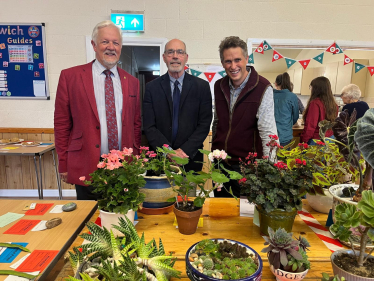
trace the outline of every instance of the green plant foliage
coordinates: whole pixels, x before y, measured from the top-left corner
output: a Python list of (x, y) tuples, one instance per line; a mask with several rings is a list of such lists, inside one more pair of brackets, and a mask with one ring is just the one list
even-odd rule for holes
[(366, 111), (364, 116), (358, 120), (357, 125), (357, 131), (355, 132), (354, 139), (357, 143), (358, 147), (362, 154), (365, 159), (370, 165), (372, 168), (374, 165), (374, 128), (374, 109), (370, 109)]
[(340, 278), (338, 275), (336, 275), (332, 277), (331, 277), (326, 273), (322, 273), (322, 277), (323, 276), (321, 280), (322, 281), (343, 281), (347, 280), (343, 277)]

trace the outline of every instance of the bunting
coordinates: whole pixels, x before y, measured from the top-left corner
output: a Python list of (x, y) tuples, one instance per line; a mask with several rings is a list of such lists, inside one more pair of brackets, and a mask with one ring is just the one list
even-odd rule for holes
[(343, 53), (343, 52), (340, 47), (336, 42), (335, 44), (335, 50), (334, 54), (338, 54)]
[(263, 50), (266, 51), (272, 49), (271, 45), (265, 40), (263, 42)]
[(248, 58), (248, 63), (250, 64), (254, 64), (254, 58), (253, 53), (251, 53)]
[(334, 42), (333, 44), (329, 46), (326, 50), (326, 52), (335, 53), (336, 49), (336, 43)]
[(322, 64), (323, 62), (324, 53), (322, 53), (320, 54), (313, 58), (313, 59)]
[(346, 55), (344, 55), (344, 65), (348, 64), (353, 62), (353, 60)]
[(374, 66), (367, 66), (368, 69), (371, 76), (373, 76), (374, 72)]
[(214, 77), (216, 73), (214, 72), (204, 72), (205, 75), (209, 82), (210, 83)]
[(360, 64), (355, 62), (355, 73), (356, 73), (365, 67), (364, 65)]
[(191, 72), (192, 75), (198, 77), (202, 72), (195, 70), (190, 68)]
[(287, 68), (290, 68), (296, 61), (296, 60), (288, 58), (285, 58), (287, 66)]
[(282, 58), (283, 58), (283, 56), (275, 50), (273, 50), (273, 57), (272, 62), (276, 61)]
[(218, 72), (219, 75), (223, 77), (225, 77), (227, 74), (225, 70)]
[(305, 70), (309, 64), (310, 63), (310, 59), (306, 60), (300, 60), (299, 62), (302, 66), (304, 69)]
[(261, 44), (257, 47), (258, 48), (254, 51), (258, 53), (264, 54), (263, 43), (262, 41)]

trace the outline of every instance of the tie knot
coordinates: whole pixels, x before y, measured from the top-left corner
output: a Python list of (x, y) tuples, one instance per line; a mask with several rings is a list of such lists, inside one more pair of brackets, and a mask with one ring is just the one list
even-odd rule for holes
[(112, 73), (110, 70), (107, 69), (102, 72), (107, 76), (105, 77), (110, 77)]
[(177, 79), (174, 83), (174, 86), (177, 87), (178, 87), (179, 83)]

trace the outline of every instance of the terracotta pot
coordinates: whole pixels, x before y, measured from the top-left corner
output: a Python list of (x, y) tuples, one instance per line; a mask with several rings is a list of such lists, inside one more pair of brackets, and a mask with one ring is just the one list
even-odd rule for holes
[(275, 209), (275, 210), (271, 212), (267, 212), (260, 206), (256, 205), (256, 209), (259, 211), (260, 230), (261, 233), (268, 236), (269, 235), (268, 231), (268, 227), (270, 227), (275, 231), (279, 228), (284, 228), (287, 232), (291, 232), (297, 211), (295, 207), (291, 212), (288, 212), (282, 209)]
[(202, 208), (199, 209), (195, 211), (189, 212), (181, 211), (176, 208), (174, 203), (174, 207), (173, 210), (177, 219), (178, 227), (179, 231), (181, 234), (190, 235), (195, 233), (197, 228), (198, 223), (200, 216), (202, 213)]
[[(343, 277), (347, 280), (352, 281), (373, 281), (374, 279), (374, 278), (364, 277), (355, 275), (344, 270), (337, 266), (333, 261), (336, 256), (342, 253), (354, 254), (352, 250), (339, 250), (334, 252), (333, 252), (330, 257), (331, 262), (334, 274), (335, 275), (339, 275), (339, 277)], [(358, 255), (358, 251), (355, 251), (355, 255), (357, 256)], [(368, 254), (365, 254), (365, 258), (367, 255)]]
[(125, 220), (125, 216), (133, 223), (134, 221), (135, 211), (131, 210), (129, 210), (127, 214), (124, 215), (122, 214), (107, 212), (99, 209), (101, 221), (101, 225), (102, 227), (106, 227), (108, 230), (112, 230), (114, 235), (117, 236), (123, 236), (123, 234), (116, 229), (111, 227), (113, 226), (111, 225), (118, 225), (119, 221), (120, 216), (121, 217)]
[(296, 272), (298, 273), (292, 272), (288, 272), (283, 270), (277, 269), (275, 270), (273, 266), (271, 264), (270, 268), (272, 272), (275, 276), (278, 281), (298, 280), (300, 280), (304, 279), (307, 274), (308, 270), (308, 269), (302, 272)]
[(318, 194), (314, 195), (306, 194), (306, 198), (308, 201), (309, 206), (313, 208), (316, 211), (321, 213), (328, 214), (333, 204), (333, 197), (329, 191), (329, 190), (324, 188), (323, 190), (325, 195), (325, 196)]

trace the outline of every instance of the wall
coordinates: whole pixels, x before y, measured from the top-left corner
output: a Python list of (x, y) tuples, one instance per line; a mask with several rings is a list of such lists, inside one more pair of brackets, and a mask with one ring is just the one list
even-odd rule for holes
[(134, 36), (153, 37), (180, 38), (186, 42), (190, 63), (208, 63), (219, 64), (218, 46), (223, 37), (233, 35), (239, 36), (243, 39), (252, 38), (315, 39), (367, 41), (374, 41), (372, 16), (374, 12), (374, 4), (372, 0), (334, 0), (330, 1), (320, 0), (256, 0), (110, 0), (106, 1), (98, 0), (35, 0), (31, 1), (21, 0), (1, 0), (0, 18), (3, 23), (21, 22), (30, 23), (43, 21), (46, 25), (46, 34), (48, 69), (51, 101), (0, 100), (0, 127), (23, 127), (52, 128), (55, 94), (61, 69), (86, 63), (85, 36), (90, 35), (95, 24), (103, 20), (109, 19), (111, 9), (122, 10), (145, 11), (145, 33)]

